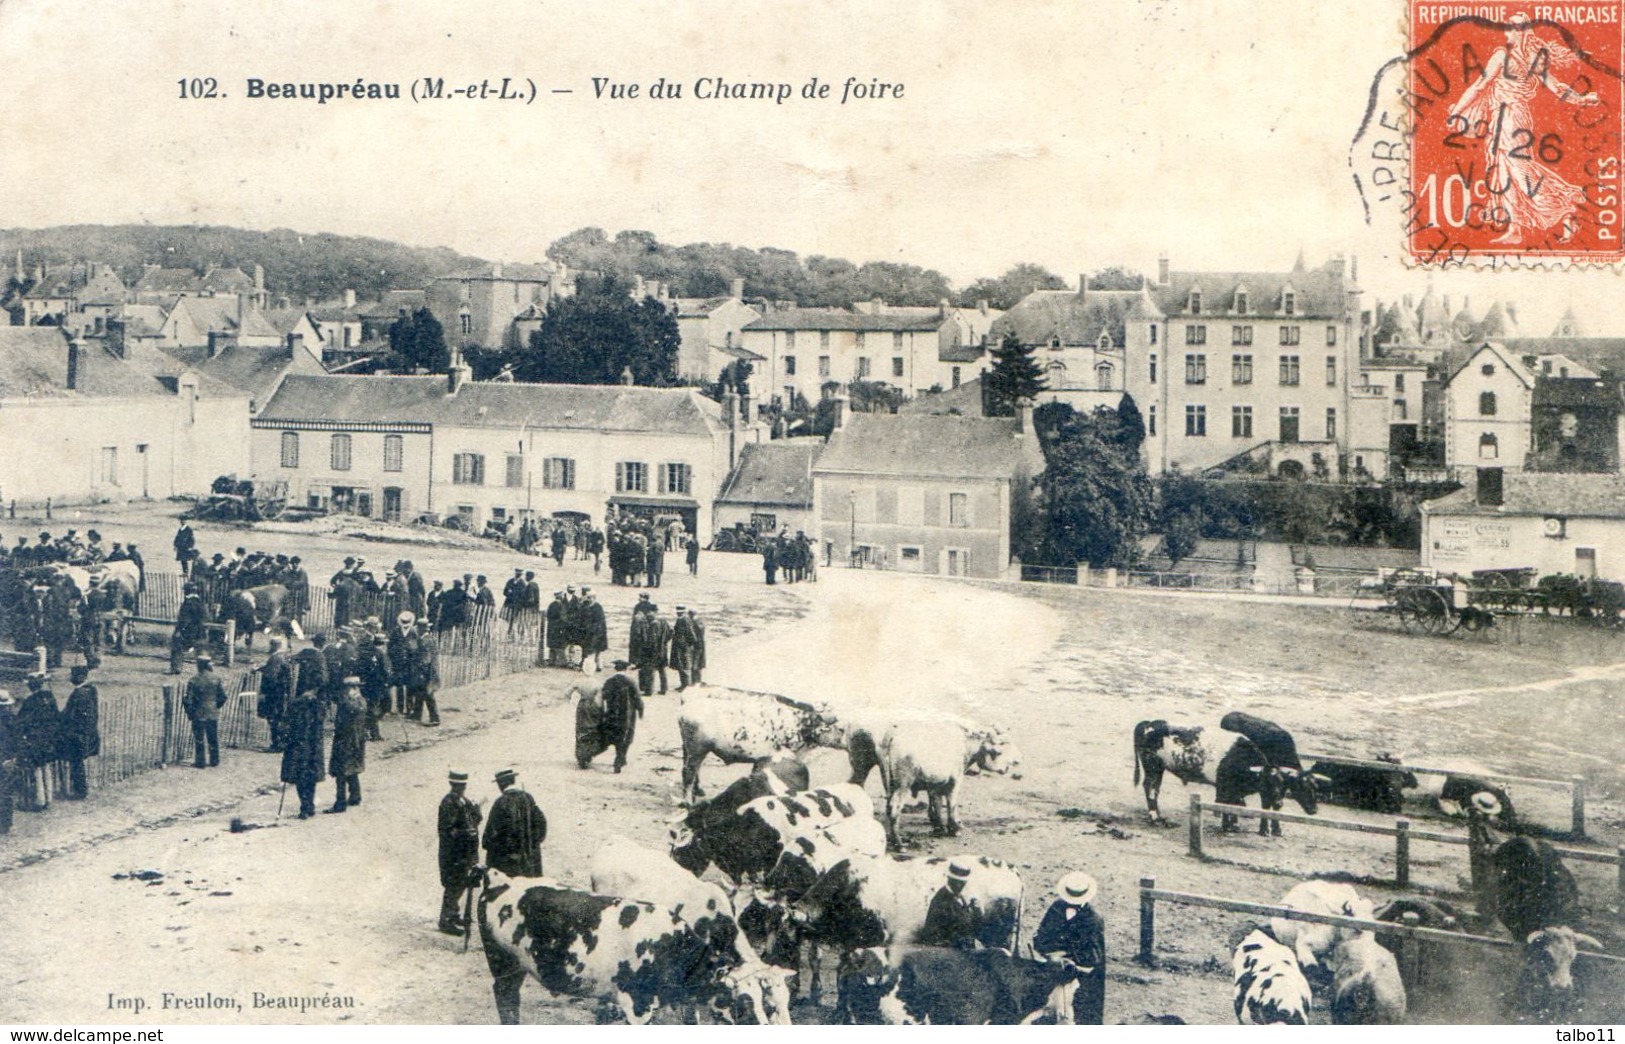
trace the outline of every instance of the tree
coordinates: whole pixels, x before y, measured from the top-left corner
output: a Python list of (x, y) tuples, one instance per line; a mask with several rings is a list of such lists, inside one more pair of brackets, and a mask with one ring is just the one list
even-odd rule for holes
[(960, 292), (956, 301), (962, 307), (975, 307), (985, 299), (991, 308), (1009, 310), (1035, 290), (1065, 290), (1065, 284), (1061, 277), (1044, 267), (1034, 263), (1020, 263), (1013, 266), (999, 277), (978, 279)]
[(1203, 529), (1206, 486), (1198, 479), (1189, 475), (1173, 474), (1162, 481), (1160, 488), (1160, 526), (1163, 536), (1163, 550), (1174, 566), (1194, 552)]
[(389, 335), (391, 350), (390, 369), (398, 373), (412, 373), (421, 370), (433, 373), (445, 372), (450, 367), (450, 353), (445, 341), (443, 326), (427, 308), (420, 308), (408, 316), (399, 319), (391, 325)]
[(984, 378), (989, 416), (1013, 416), (1017, 403), (1034, 399), (1046, 386), (1041, 368), (1034, 358), (1036, 346), (1024, 346), (1013, 332), (1005, 335), (999, 347), (992, 350), (993, 365)]
[(1138, 540), (1148, 532), (1152, 514), (1152, 487), (1138, 454), (1125, 451), (1118, 412), (1103, 407), (1090, 414), (1079, 414), (1067, 403), (1047, 403), (1034, 411), (1033, 421), (1047, 464), (1038, 481), (1040, 492), (1036, 509), (1042, 521), (1039, 560), (1052, 563), (1086, 562), (1093, 568), (1130, 565), (1139, 557)]
[(632, 300), (630, 283), (617, 275), (580, 278), (575, 296), (551, 299), (540, 327), (514, 364), (518, 380), (578, 384), (617, 384), (629, 368), (636, 384), (647, 386), (668, 386), (674, 383), (680, 336), (675, 316), (654, 299)]
[(1113, 266), (1102, 270), (1089, 278), (1087, 290), (1115, 291), (1138, 290), (1144, 286), (1144, 276), (1119, 266)]

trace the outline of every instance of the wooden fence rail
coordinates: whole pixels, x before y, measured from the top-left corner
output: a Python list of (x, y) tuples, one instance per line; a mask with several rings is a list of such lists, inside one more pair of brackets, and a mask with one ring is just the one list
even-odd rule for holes
[[(1411, 842), (1418, 841), (1466, 847), (1470, 842), (1467, 836), (1434, 831), (1413, 829), (1408, 818), (1398, 818), (1392, 826), (1266, 810), (1203, 801), (1199, 795), (1191, 794), (1189, 808), (1188, 851), (1191, 856), (1205, 858), (1205, 840), (1203, 834), (1203, 812), (1252, 819), (1275, 820), (1328, 829), (1393, 837), (1395, 841), (1395, 884), (1401, 888), (1410, 887)], [(1553, 850), (1564, 859), (1614, 865), (1618, 868), (1616, 886), (1620, 917), (1625, 918), (1625, 843), (1620, 843), (1613, 854), (1553, 845)]]
[[(1421, 939), (1458, 944), (1510, 948), (1515, 945), (1511, 940), (1424, 927), (1409, 923), (1394, 923), (1303, 911), (1283, 906), (1157, 888), (1155, 876), (1140, 877), (1140, 924), (1138, 962), (1151, 965), (1155, 959), (1155, 904), (1159, 901), (1273, 918), (1280, 918), (1356, 929), (1397, 933), (1409, 939)], [(1625, 965), (1625, 957), (1582, 950), (1578, 954), (1584, 959)]]
[(1319, 761), (1340, 765), (1384, 771), (1400, 770), (1418, 774), (1445, 776), (1459, 776), (1547, 789), (1570, 791), (1571, 797), (1572, 833), (1579, 838), (1585, 836), (1585, 785), (1583, 776), (1576, 775), (1567, 780), (1558, 780), (1493, 773), (1410, 765), (1333, 755), (1303, 753), (1299, 756), (1306, 764)]

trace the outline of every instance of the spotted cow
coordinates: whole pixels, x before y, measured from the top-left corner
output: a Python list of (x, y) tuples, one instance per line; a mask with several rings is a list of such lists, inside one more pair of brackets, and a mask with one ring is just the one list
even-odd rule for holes
[(845, 736), (835, 715), (827, 708), (779, 696), (706, 686), (685, 691), (679, 710), (679, 729), (682, 742), (682, 777), (683, 799), (691, 804), (700, 794), (700, 766), (712, 753), (726, 764), (751, 763), (782, 750), (801, 751), (820, 746), (844, 749)]
[[(852, 856), (825, 872), (793, 905), (796, 919), (806, 924), (812, 937), (847, 951), (916, 941), (925, 924), (931, 900), (948, 880), (949, 857), (903, 858), (892, 856)], [(960, 893), (980, 920), (974, 937), (964, 942), (1014, 952), (1019, 938), (1024, 885), (1014, 868), (1000, 860), (984, 856), (965, 855), (954, 857), (972, 870)]]
[(1233, 953), (1234, 1009), (1238, 1023), (1260, 1025), (1279, 1024), (1306, 1025), (1311, 1011), (1311, 988), (1290, 948), (1275, 940), (1267, 929), (1260, 928), (1253, 931), (1242, 940)]
[(710, 1013), (728, 1021), (767, 1023), (771, 1018), (764, 1004), (762, 981), (783, 975), (778, 969), (749, 965), (740, 959), (733, 924), (703, 917), (698, 924), (657, 903), (600, 895), (568, 888), (546, 878), (511, 878), (495, 870), (484, 870), (478, 921), (500, 1022), (518, 1024), (521, 984), (528, 973), (554, 995), (592, 997), (618, 1008), (628, 1024), (645, 1024), (661, 1006)]
[(1206, 770), (1208, 754), (1200, 739), (1202, 726), (1179, 727), (1171, 725), (1164, 719), (1137, 722), (1133, 732), (1133, 743), (1135, 758), (1134, 784), (1143, 786), (1149, 817), (1153, 822), (1161, 819), (1159, 804), (1160, 791), (1165, 773), (1170, 772), (1185, 785), (1209, 782)]
[(848, 731), (847, 746), (853, 784), (862, 785), (874, 767), (879, 767), (885, 799), (884, 822), (892, 848), (902, 847), (896, 823), (896, 805), (901, 794), (915, 796), (924, 790), (928, 801), (928, 819), (937, 835), (957, 836), (959, 826), (955, 813), (955, 800), (963, 775), (985, 772), (1019, 777), (1020, 754), (1002, 733), (950, 719), (898, 721), (855, 727)]
[(843, 971), (841, 980), (842, 1006), (851, 1021), (861, 1024), (914, 1025), (1028, 1025), (1043, 1015), (1052, 1015), (1057, 1023), (1073, 1024), (1072, 995), (1081, 972), (1074, 964), (1024, 959), (998, 949), (963, 950), (934, 947), (899, 946), (888, 949), (865, 949)]

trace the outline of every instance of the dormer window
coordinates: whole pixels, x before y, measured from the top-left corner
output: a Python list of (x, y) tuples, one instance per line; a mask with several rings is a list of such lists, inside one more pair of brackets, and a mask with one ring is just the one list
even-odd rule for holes
[(1249, 311), (1249, 295), (1247, 290), (1243, 289), (1238, 289), (1235, 296), (1235, 311), (1239, 314), (1243, 314)]
[(1291, 316), (1296, 314), (1296, 293), (1292, 290), (1285, 290), (1283, 294), (1282, 302), (1283, 314)]
[(1189, 293), (1188, 300), (1188, 311), (1192, 314), (1200, 314), (1202, 307), (1202, 293), (1200, 289), (1193, 288)]
[(1049, 345), (1050, 349), (1058, 351), (1063, 346), (1059, 335), (1051, 337)]
[(1103, 330), (1099, 336), (1097, 343), (1098, 349), (1105, 350), (1111, 348), (1111, 341), (1108, 333)]

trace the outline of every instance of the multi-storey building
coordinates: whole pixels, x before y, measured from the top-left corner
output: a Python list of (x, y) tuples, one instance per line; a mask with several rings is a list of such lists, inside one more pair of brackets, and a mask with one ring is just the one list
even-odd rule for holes
[(516, 320), (525, 315), (538, 316), (552, 298), (571, 293), (568, 269), (550, 263), (541, 265), (493, 264), (438, 278), (425, 289), (427, 306), (443, 327), (447, 345), (460, 348), (479, 346), (492, 349), (524, 347)]

